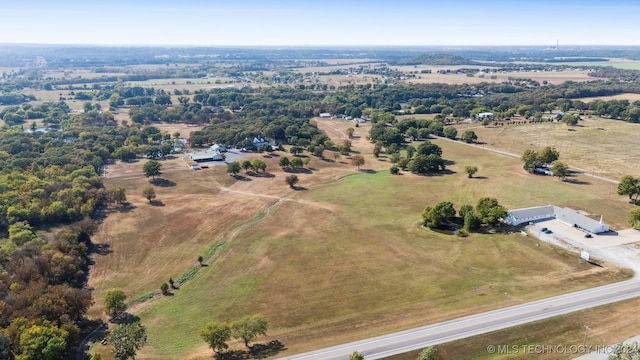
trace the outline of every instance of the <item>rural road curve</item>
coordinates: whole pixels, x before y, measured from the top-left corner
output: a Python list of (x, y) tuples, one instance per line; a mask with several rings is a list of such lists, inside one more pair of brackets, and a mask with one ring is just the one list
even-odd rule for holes
[[(379, 359), (406, 352), (502, 329), (572, 312), (628, 299), (640, 296), (640, 277), (625, 281), (513, 306), (455, 319), (422, 327), (363, 340), (305, 353), (279, 358), (283, 360), (347, 360), (353, 352), (357, 351), (364, 355), (367, 360)], [(509, 345), (513, 344), (484, 344), (490, 346)]]

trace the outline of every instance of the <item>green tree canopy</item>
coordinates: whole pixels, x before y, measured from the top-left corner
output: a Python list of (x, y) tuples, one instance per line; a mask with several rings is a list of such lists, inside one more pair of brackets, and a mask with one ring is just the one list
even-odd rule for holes
[(232, 323), (232, 332), (234, 337), (238, 338), (243, 340), (246, 347), (251, 348), (248, 343), (252, 341), (258, 336), (261, 335), (266, 335), (267, 329), (267, 321), (263, 316), (255, 314), (257, 315), (246, 316)]
[(427, 347), (420, 353), (417, 359), (418, 360), (435, 360), (437, 351), (436, 348), (432, 347)]
[(633, 228), (639, 230), (640, 230), (640, 209), (635, 209), (631, 211), (629, 217), (629, 221)]
[(434, 207), (426, 207), (422, 214), (423, 225), (432, 228), (436, 228), (442, 223), (449, 220), (455, 216), (456, 212), (452, 203), (447, 201), (436, 204)]
[(450, 139), (455, 139), (457, 135), (457, 129), (451, 126), (447, 126), (449, 127), (445, 127), (444, 132), (445, 137), (449, 138)]
[(130, 358), (135, 359), (136, 352), (146, 344), (147, 336), (146, 327), (138, 322), (132, 322), (134, 323), (120, 325), (117, 327), (107, 335), (107, 341), (114, 346), (113, 347), (114, 356), (119, 360), (126, 360)]
[(143, 166), (143, 170), (145, 177), (154, 177), (161, 174), (161, 165), (159, 161), (155, 160), (148, 160)]
[(472, 130), (468, 130), (464, 131), (460, 138), (465, 142), (470, 143), (471, 143), (475, 142), (478, 138), (474, 131)]
[(126, 296), (123, 290), (115, 288), (107, 290), (104, 301), (105, 307), (105, 311), (108, 316), (112, 318), (116, 318), (123, 314), (126, 310), (127, 306), (125, 302)]
[(631, 175), (625, 175), (621, 180), (618, 185), (617, 190), (617, 195), (628, 195), (630, 201), (634, 195), (637, 197), (640, 192), (640, 179), (636, 178)]
[(472, 178), (475, 173), (477, 173), (478, 169), (476, 166), (466, 166), (465, 169), (468, 175), (468, 178)]
[(231, 328), (230, 324), (223, 322), (211, 322), (206, 325), (206, 327), (200, 330), (200, 336), (209, 346), (215, 353), (219, 353), (229, 348), (227, 343), (231, 338)]
[(236, 175), (241, 171), (241, 166), (239, 162), (235, 161), (232, 162), (227, 164), (227, 167), (226, 172), (230, 174), (235, 176)]
[(557, 177), (562, 180), (568, 175), (569, 171), (568, 172), (569, 169), (567, 164), (558, 160), (557, 160), (552, 163), (552, 165), (550, 169), (553, 174), (553, 176)]
[(486, 197), (480, 199), (475, 209), (475, 213), (480, 220), (484, 223), (490, 226), (494, 226), (499, 223), (500, 220), (506, 218), (507, 214), (507, 210), (499, 204), (497, 199), (493, 198)]
[(354, 351), (350, 356), (349, 360), (363, 360), (366, 358), (362, 354), (356, 351)]
[(64, 354), (67, 346), (67, 340), (69, 333), (52, 325), (34, 325), (25, 330), (20, 336), (19, 343), (21, 354), (17, 355), (15, 360), (55, 360), (64, 358)]

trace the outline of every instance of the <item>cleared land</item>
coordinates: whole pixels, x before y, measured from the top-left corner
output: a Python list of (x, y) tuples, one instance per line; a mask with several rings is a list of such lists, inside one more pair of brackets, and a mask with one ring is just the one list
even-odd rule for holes
[[(369, 127), (356, 128), (354, 148), (367, 156), (366, 168), (372, 171), (355, 174), (347, 159), (338, 159), (338, 163), (312, 158), (310, 173), (299, 173), (301, 187), (309, 190), (292, 191), (283, 182), (284, 173), (275, 166), (279, 157), (265, 158), (274, 177), (246, 177), (249, 181), (236, 181), (218, 167), (199, 171), (174, 171), (163, 176), (176, 185), (155, 189), (163, 206), (151, 206), (139, 194), (146, 180), (139, 177), (107, 179), (108, 185), (125, 185), (134, 208), (107, 216), (95, 240), (112, 252), (96, 256), (90, 279), (97, 299), (92, 313), (99, 316), (104, 290), (120, 286), (134, 299), (156, 291), (170, 276), (176, 279), (196, 263), (197, 256), (207, 254), (217, 244), (225, 242), (202, 268), (171, 297), (156, 297), (132, 308), (149, 328), (149, 343), (140, 358), (175, 357), (210, 358), (211, 352), (198, 337), (197, 332), (209, 320), (232, 320), (246, 313), (263, 313), (270, 322), (269, 339), (278, 338), (292, 353), (427, 323), (626, 278), (629, 274), (613, 267), (597, 268), (575, 262), (575, 255), (547, 245), (536, 246), (530, 239), (514, 234), (475, 234), (465, 239), (421, 229), (417, 223), (424, 206), (448, 199), (457, 206), (474, 203), (482, 196), (493, 196), (509, 207), (555, 203), (580, 208), (585, 204), (608, 203), (606, 218), (619, 225), (625, 223), (629, 205), (618, 196), (604, 202), (607, 186), (597, 183), (577, 185), (525, 174), (518, 160), (493, 154), (460, 144), (438, 140), (454, 174), (440, 176), (388, 175), (389, 162), (370, 157), (371, 145), (364, 139)], [(318, 124), (337, 142), (350, 124), (339, 120), (323, 120)], [(467, 179), (464, 166), (472, 164), (480, 168), (479, 179)], [(102, 345), (95, 346), (98, 351), (107, 351)]]
[[(640, 149), (636, 146), (637, 140), (638, 125), (617, 120), (606, 119), (594, 116), (582, 116), (585, 120), (580, 122), (578, 126), (570, 127), (560, 123), (549, 123), (518, 125), (511, 125), (499, 127), (484, 127), (478, 124), (472, 125), (461, 125), (459, 131), (470, 128), (476, 132), (480, 141), (487, 146), (521, 154), (527, 149), (537, 150), (549, 146), (556, 147), (560, 153), (560, 159), (568, 163), (571, 168), (618, 180), (627, 173), (637, 176), (638, 169), (637, 165), (640, 160)], [(617, 196), (613, 188), (611, 196)]]
[(622, 93), (624, 94), (619, 94), (610, 96), (592, 97), (581, 98), (575, 99), (582, 101), (586, 103), (593, 101), (600, 100), (604, 101), (619, 100), (627, 100), (630, 102), (640, 101), (640, 94), (628, 93)]

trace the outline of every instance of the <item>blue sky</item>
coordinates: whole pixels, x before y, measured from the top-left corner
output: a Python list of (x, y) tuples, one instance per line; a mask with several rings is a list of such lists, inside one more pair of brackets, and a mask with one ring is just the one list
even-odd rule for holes
[(552, 1), (508, 0), (443, 0), (439, 1), (425, 0), (364, 1), (346, 0), (271, 0), (188, 0), (184, 1), (146, 0), (77, 1), (73, 0), (8, 0), (0, 8), (3, 15), (0, 24), (0, 43), (147, 45), (204, 45), (219, 46), (252, 45), (284, 46), (301, 45), (319, 46), (330, 45), (358, 46), (371, 45), (554, 45), (558, 38), (561, 45), (640, 45), (640, 2), (613, 0)]

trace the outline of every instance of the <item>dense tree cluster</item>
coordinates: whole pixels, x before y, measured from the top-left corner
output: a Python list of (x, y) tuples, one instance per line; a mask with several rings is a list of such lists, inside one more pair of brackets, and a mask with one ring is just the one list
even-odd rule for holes
[(524, 163), (524, 169), (531, 173), (535, 172), (535, 169), (540, 167), (549, 166), (554, 162), (559, 159), (560, 153), (553, 147), (548, 146), (537, 152), (529, 149), (525, 151), (521, 157), (521, 159)]
[[(479, 229), (481, 225), (492, 226), (496, 226), (501, 220), (506, 218), (507, 214), (506, 208), (499, 204), (497, 199), (486, 197), (480, 199), (475, 207), (468, 205), (464, 205), (458, 210), (459, 217), (463, 224), (462, 229), (468, 232)], [(422, 222), (424, 226), (432, 228), (438, 228), (443, 226), (450, 227), (450, 225), (460, 221), (456, 219), (456, 211), (452, 202), (444, 201), (432, 206), (427, 206), (422, 213)]]
[(25, 223), (20, 223), (19, 229), (11, 233), (22, 240), (16, 244), (14, 239), (4, 243), (0, 252), (0, 261), (3, 271), (0, 275), (0, 341), (0, 359), (21, 359), (62, 358), (77, 341), (79, 334), (78, 322), (92, 304), (91, 292), (84, 288), (88, 261), (89, 231), (90, 227), (81, 227), (44, 238), (35, 235)]

